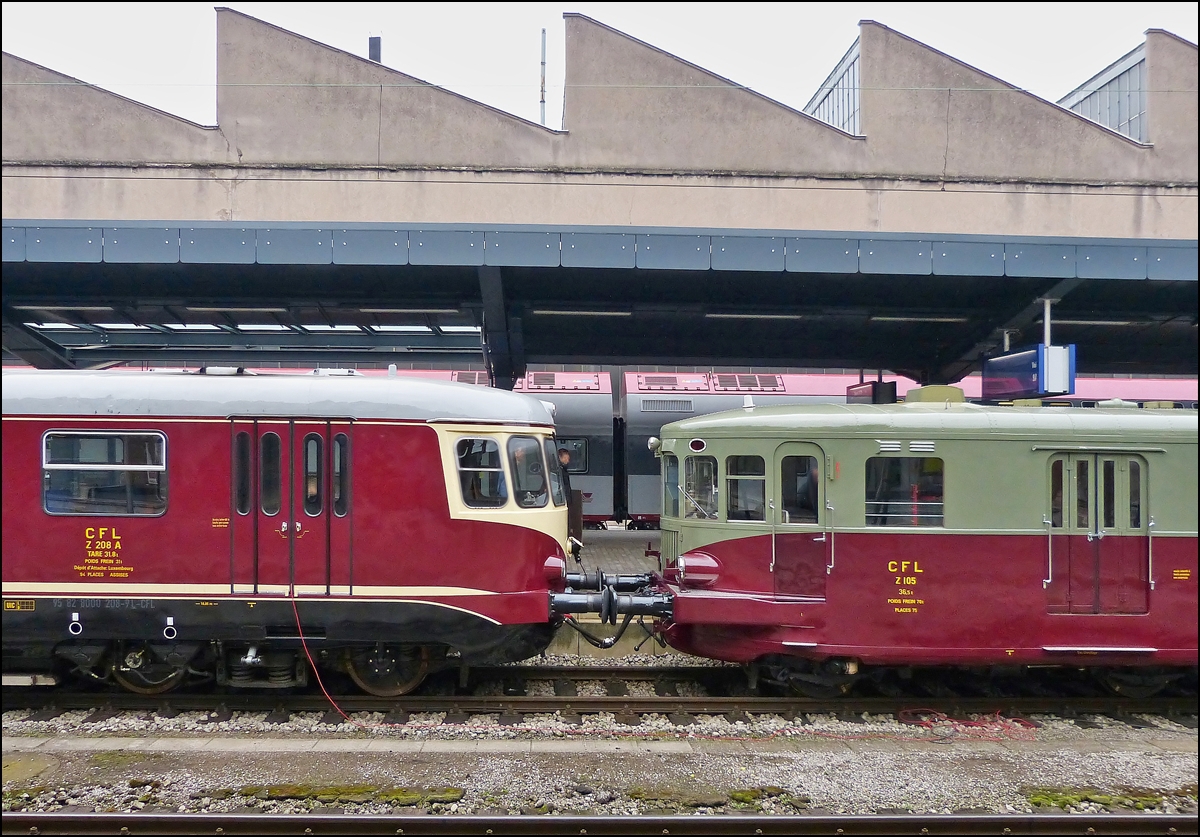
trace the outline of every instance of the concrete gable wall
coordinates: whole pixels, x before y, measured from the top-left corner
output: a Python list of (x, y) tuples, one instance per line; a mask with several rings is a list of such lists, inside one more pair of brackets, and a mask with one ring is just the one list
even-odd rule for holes
[[(217, 9), (217, 128), (202, 127), (9, 55), (4, 55), (3, 154), (5, 162), (224, 165), (441, 169), (768, 175), (815, 177), (1076, 183), (1195, 184), (1197, 179), (1196, 46), (1161, 31), (1147, 32), (1150, 146), (1143, 146), (872, 21), (861, 24), (861, 137), (854, 137), (580, 14), (566, 14), (565, 133), (543, 127), (232, 10)], [(21, 85), (27, 81), (54, 82), (49, 86)]]
[(480, 166), (488, 167), (545, 166), (551, 161), (555, 132), (380, 65), (316, 42), (229, 9), (217, 9), (218, 62), (218, 123), (229, 135), (243, 164), (291, 165)]
[(1200, 149), (1198, 145), (1197, 46), (1162, 30), (1149, 30), (1146, 34), (1146, 57), (1148, 81), (1147, 112), (1150, 139), (1165, 179), (1175, 176), (1179, 182), (1196, 183)]
[(1058, 106), (1027, 93), (875, 22), (861, 24), (862, 116), (873, 168), (880, 172), (906, 172), (930, 178), (1045, 181), (1142, 182), (1170, 177), (1155, 152)]
[(566, 16), (566, 78), (564, 121), (569, 134), (567, 159), (571, 165), (612, 169), (647, 170), (787, 172), (837, 175), (860, 169), (864, 151), (861, 140), (849, 137), (828, 125), (582, 15), (570, 14)]
[(216, 128), (207, 128), (98, 88), (5, 52), (2, 57), (3, 100), (2, 115), (2, 159), (37, 162), (194, 163), (210, 163), (228, 160), (228, 146)]

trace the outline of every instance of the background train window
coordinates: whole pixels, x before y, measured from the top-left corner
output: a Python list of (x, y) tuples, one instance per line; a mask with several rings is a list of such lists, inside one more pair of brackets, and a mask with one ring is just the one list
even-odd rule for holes
[(558, 446), (553, 438), (545, 438), (544, 443), (546, 461), (549, 466), (548, 470), (552, 500), (555, 506), (563, 506), (566, 502), (565, 495), (562, 484), (562, 479), (558, 462)]
[(765, 460), (759, 456), (743, 456), (730, 456), (726, 458), (727, 520), (765, 521)]
[(784, 523), (817, 523), (819, 519), (819, 466), (816, 458), (808, 456), (784, 456), (781, 462), (781, 499)]
[(548, 494), (545, 465), (542, 461), (541, 446), (537, 438), (524, 436), (515, 436), (510, 438), (507, 445), (511, 464), (514, 496), (519, 506), (526, 508), (543, 508), (548, 502)]
[(679, 491), (679, 467), (677, 457), (671, 454), (663, 454), (662, 461), (664, 494), (663, 515), (669, 517), (678, 517), (680, 500)]
[(891, 458), (875, 457), (867, 460), (866, 473), (866, 523), (870, 526), (943, 526), (943, 507), (944, 463), (940, 458), (895, 457)]
[(332, 471), (333, 510), (336, 516), (345, 516), (348, 510), (349, 492), (349, 466), (348, 437), (344, 434), (338, 434), (334, 437)]
[(238, 514), (248, 514), (251, 506), (251, 445), (249, 432), (238, 432), (235, 438), (234, 453), (234, 472), (235, 504)]
[(457, 464), (464, 503), (469, 506), (482, 508), (503, 506), (507, 500), (507, 490), (499, 448), (496, 440), (484, 438), (465, 438), (458, 441), (456, 447)]
[(579, 438), (565, 439), (561, 438), (556, 441), (557, 449), (567, 449), (570, 455), (570, 459), (567, 469), (568, 474), (580, 474), (588, 472), (588, 447), (586, 439)]
[(260, 504), (263, 513), (269, 515), (278, 514), (281, 508), (281, 490), (280, 459), (281, 448), (280, 437), (271, 431), (262, 435), (260, 439)]
[(685, 477), (682, 492), (686, 503), (684, 518), (716, 519), (718, 515), (717, 496), (717, 460), (712, 456), (688, 456), (685, 460)]
[(49, 514), (76, 515), (123, 515), (156, 516), (165, 513), (167, 505), (166, 437), (160, 433), (46, 433), (43, 444), (43, 508)]
[(317, 434), (308, 434), (304, 441), (304, 509), (306, 514), (310, 516), (316, 516), (321, 513), (323, 506), (323, 493), (322, 489), (323, 479), (322, 438)]

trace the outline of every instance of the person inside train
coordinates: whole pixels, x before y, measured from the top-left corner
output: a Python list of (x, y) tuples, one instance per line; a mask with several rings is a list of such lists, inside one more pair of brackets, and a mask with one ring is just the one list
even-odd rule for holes
[(569, 468), (571, 461), (571, 456), (569, 451), (566, 447), (558, 449), (558, 460), (560, 464), (560, 469), (563, 491), (569, 502), (572, 495), (572, 491), (569, 474)]
[(514, 437), (509, 440), (509, 445), (514, 485), (514, 493), (520, 506), (528, 508), (545, 506), (548, 500), (547, 484), (543, 472), (542, 459), (537, 440), (530, 437)]

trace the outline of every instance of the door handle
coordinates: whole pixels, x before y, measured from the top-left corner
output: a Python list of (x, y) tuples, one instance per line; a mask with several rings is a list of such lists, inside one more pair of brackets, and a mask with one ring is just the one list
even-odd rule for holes
[(826, 542), (827, 536), (824, 532), (819, 536), (813, 537), (813, 542)]

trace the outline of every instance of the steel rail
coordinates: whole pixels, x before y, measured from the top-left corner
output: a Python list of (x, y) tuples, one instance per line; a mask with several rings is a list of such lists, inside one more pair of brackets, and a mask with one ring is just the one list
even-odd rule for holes
[(154, 834), (284, 835), (289, 834), (443, 835), (452, 834), (542, 835), (713, 834), (721, 835), (818, 834), (872, 835), (891, 834), (1152, 835), (1198, 834), (1195, 814), (1058, 814), (992, 815), (988, 814), (804, 816), (723, 815), (629, 816), (447, 816), (218, 814), (110, 814), (52, 813), (4, 813), (3, 834), (45, 835)]
[[(357, 695), (332, 696), (338, 707), (348, 713), (364, 712), (457, 713), (474, 715), (567, 713), (590, 714), (606, 712), (629, 715), (662, 714), (690, 715), (744, 713), (748, 715), (861, 714), (895, 715), (899, 712), (925, 710), (952, 715), (1001, 713), (1008, 716), (1033, 714), (1196, 715), (1196, 697), (1156, 697), (1152, 698), (1086, 697), (953, 698), (881, 697), (825, 699), (752, 697), (609, 696), (414, 696), (387, 698)], [(4, 693), (4, 710), (25, 709), (152, 711), (167, 706), (176, 711), (215, 711), (268, 712), (282, 708), (292, 713), (332, 710), (330, 702), (320, 695), (230, 694), (171, 694), (150, 697), (123, 693), (42, 693), (23, 690)]]

